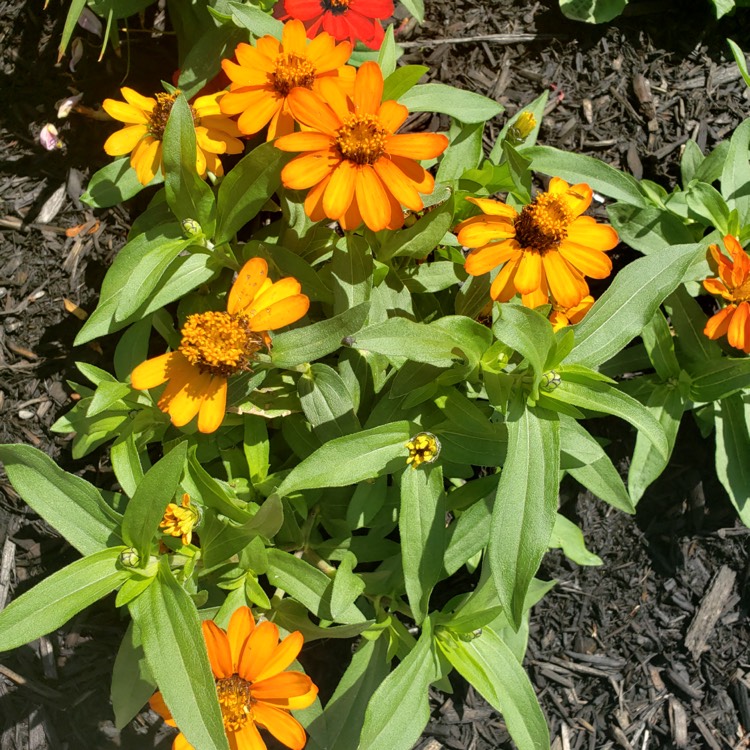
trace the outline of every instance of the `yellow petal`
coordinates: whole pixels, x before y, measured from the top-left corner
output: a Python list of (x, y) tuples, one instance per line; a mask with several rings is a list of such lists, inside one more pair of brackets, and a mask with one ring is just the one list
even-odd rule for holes
[(478, 248), (497, 241), (514, 238), (516, 233), (514, 225), (502, 217), (479, 215), (462, 221), (456, 228), (458, 241), (461, 245), (471, 248)]
[[(298, 672), (283, 672), (265, 680), (254, 683), (251, 688), (251, 695), (256, 700), (269, 700), (290, 698), (303, 695), (309, 692), (311, 681), (308, 676)], [(241, 668), (240, 676), (245, 676)]]
[(353, 200), (357, 173), (356, 164), (344, 159), (333, 171), (323, 198), (323, 206), (326, 216), (337, 221), (344, 214)]
[(142, 110), (130, 104), (111, 99), (105, 99), (102, 104), (102, 108), (113, 118), (122, 122), (133, 124), (148, 124), (148, 117)]
[(280, 137), (275, 141), (274, 145), (281, 150), (289, 152), (316, 151), (327, 151), (332, 148), (334, 141), (330, 136), (323, 133), (307, 131), (294, 133)]
[(206, 394), (200, 408), (198, 422), (198, 429), (200, 433), (208, 434), (216, 431), (220, 426), (224, 418), (226, 411), (227, 383), (227, 377), (214, 376), (209, 389)]
[(542, 280), (542, 256), (538, 253), (531, 251), (526, 251), (522, 253), (515, 279), (516, 289), (523, 294), (528, 294), (532, 293), (538, 289)]
[(283, 299), (270, 306), (260, 310), (250, 321), (250, 330), (256, 332), (276, 330), (297, 321), (307, 313), (310, 304), (308, 296), (300, 294)]
[(511, 206), (496, 200), (483, 198), (467, 197), (467, 200), (476, 205), (481, 209), (483, 213), (492, 216), (502, 217), (512, 222), (518, 215), (517, 211)]
[[(195, 368), (197, 375), (189, 380), (179, 391), (169, 399), (166, 410), (170, 415), (173, 425), (177, 427), (185, 426), (197, 415), (204, 397), (210, 385), (212, 377), (210, 373), (201, 373)], [(161, 400), (165, 399), (166, 391)]]
[(265, 259), (257, 257), (246, 262), (240, 271), (230, 291), (227, 304), (227, 313), (235, 314), (247, 308), (253, 301), (259, 290), (268, 278), (268, 265)]
[(248, 721), (238, 731), (230, 734), (230, 750), (267, 750), (267, 746), (260, 734), (253, 721)]
[(490, 244), (472, 251), (466, 258), (465, 267), (467, 273), (476, 276), (486, 273), (512, 259), (520, 260), (521, 252), (518, 242), (514, 239), (509, 239), (504, 241)]
[(335, 137), (337, 129), (343, 125), (332, 109), (314, 92), (305, 88), (297, 87), (290, 92), (287, 99), (291, 112), (297, 121), (313, 130), (325, 133)]
[(143, 185), (148, 185), (154, 178), (161, 168), (161, 142), (154, 139), (149, 135), (139, 141), (132, 153), (130, 163), (135, 170), (139, 181)]
[(156, 99), (152, 97), (145, 97), (134, 90), (127, 87), (121, 88), (121, 92), (126, 101), (127, 102), (137, 108), (142, 110), (147, 113), (151, 113), (156, 105)]
[(306, 49), (307, 43), (306, 30), (304, 25), (300, 20), (293, 19), (284, 24), (282, 31), (282, 47), (284, 52), (294, 54), (302, 57), (306, 57)]
[(107, 154), (113, 156), (119, 156), (130, 153), (142, 138), (147, 135), (148, 131), (146, 125), (131, 125), (121, 129), (110, 135), (104, 145), (104, 149)]
[(514, 260), (506, 263), (500, 270), (493, 281), (490, 290), (490, 295), (493, 300), (500, 302), (506, 302), (513, 298), (516, 294), (515, 281), (515, 275), (518, 268), (518, 261)]
[(175, 727), (176, 725), (171, 713), (164, 700), (161, 692), (158, 691), (152, 695), (148, 702), (151, 709), (161, 716), (162, 719), (170, 726)]
[(291, 750), (303, 750), (307, 739), (305, 731), (299, 722), (287, 712), (283, 710), (262, 702), (259, 702), (253, 706), (253, 716), (255, 721), (270, 732), (280, 742)]
[(263, 91), (263, 96), (251, 105), (242, 113), (237, 121), (239, 130), (244, 134), (255, 134), (264, 128), (283, 105), (283, 98), (274, 92), (269, 92)]
[(192, 367), (185, 357), (180, 352), (171, 352), (146, 360), (135, 368), (131, 374), (131, 386), (137, 390), (146, 390), (159, 386), (175, 375), (177, 370), (182, 369), (185, 377), (192, 371)]
[(564, 240), (559, 247), (559, 251), (567, 261), (584, 275), (599, 279), (607, 278), (612, 270), (612, 263), (609, 257), (605, 253), (587, 246), (584, 246), (568, 240)]
[(378, 113), (382, 126), (391, 133), (395, 133), (407, 119), (408, 115), (408, 108), (392, 100), (388, 100), (383, 102)]
[(593, 217), (583, 216), (573, 221), (568, 228), (567, 239), (577, 244), (601, 251), (608, 251), (617, 246), (619, 239), (617, 232), (609, 225), (597, 223)]
[(400, 203), (413, 211), (420, 211), (423, 207), (423, 202), (412, 180), (388, 158), (380, 158), (373, 166), (375, 171), (389, 191), (393, 194)]
[(542, 257), (547, 280), (550, 290), (557, 304), (562, 307), (572, 307), (578, 304), (589, 292), (587, 284), (579, 272), (570, 265), (557, 250), (550, 250)]

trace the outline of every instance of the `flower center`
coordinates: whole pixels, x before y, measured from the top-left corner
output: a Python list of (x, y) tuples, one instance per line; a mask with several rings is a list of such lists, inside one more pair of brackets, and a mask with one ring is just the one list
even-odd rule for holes
[(182, 328), (182, 339), (178, 349), (189, 361), (203, 372), (226, 376), (247, 368), (253, 354), (261, 348), (263, 337), (249, 329), (247, 319), (243, 316), (232, 315), (226, 312), (207, 312), (190, 315)]
[(521, 213), (515, 220), (516, 237), (522, 248), (530, 249), (544, 255), (547, 251), (557, 248), (567, 236), (567, 228), (574, 218), (569, 209), (562, 198), (548, 193), (542, 193), (533, 201), (522, 209)]
[(739, 302), (746, 301), (750, 301), (750, 278), (748, 278), (740, 285), (730, 290), (734, 301)]
[[(151, 136), (158, 140), (162, 140), (165, 128), (174, 103), (180, 92), (176, 90), (173, 94), (161, 93), (155, 93), (156, 105), (148, 117), (148, 131)], [(201, 123), (195, 111), (191, 106), (191, 112), (195, 126)]]
[(316, 69), (306, 56), (301, 56), (291, 53), (282, 53), (277, 57), (274, 70), (270, 75), (272, 85), (275, 91), (282, 96), (287, 96), (293, 88), (300, 87), (311, 89), (316, 78)]
[(337, 132), (335, 142), (339, 151), (344, 158), (359, 164), (373, 164), (382, 156), (385, 150), (388, 131), (382, 126), (378, 117), (371, 114), (350, 114)]
[(334, 15), (340, 15), (346, 12), (349, 8), (350, 0), (321, 0), (321, 8), (325, 11), (331, 12)]
[(427, 432), (421, 432), (414, 436), (405, 444), (409, 451), (409, 455), (406, 460), (406, 464), (411, 464), (413, 470), (423, 463), (431, 463), (435, 461), (440, 453), (441, 447), (439, 440), (434, 434)]
[(216, 679), (216, 688), (224, 725), (227, 731), (238, 732), (252, 716), (252, 711), (251, 707), (254, 702), (250, 691), (251, 684), (236, 674), (228, 678), (222, 678)]

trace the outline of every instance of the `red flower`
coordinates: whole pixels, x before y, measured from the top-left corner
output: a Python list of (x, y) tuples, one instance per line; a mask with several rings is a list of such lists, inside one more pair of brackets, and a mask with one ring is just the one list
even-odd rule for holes
[(371, 49), (378, 49), (382, 44), (384, 33), (380, 21), (389, 18), (394, 12), (393, 0), (282, 0), (279, 4), (282, 21), (291, 18), (303, 21), (307, 29), (307, 36), (312, 39), (322, 29), (330, 34), (337, 40), (350, 40), (353, 46), (358, 40)]

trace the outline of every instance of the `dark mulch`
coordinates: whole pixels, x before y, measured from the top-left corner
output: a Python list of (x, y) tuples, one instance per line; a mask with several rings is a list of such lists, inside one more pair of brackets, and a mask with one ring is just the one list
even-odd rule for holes
[[(644, 497), (634, 520), (565, 485), (563, 510), (583, 527), (589, 547), (605, 561), (601, 568), (579, 568), (557, 553), (548, 554), (540, 575), (560, 581), (534, 612), (527, 663), (550, 724), (555, 750), (586, 748), (741, 748), (750, 746), (750, 658), (748, 533), (739, 524), (711, 468), (713, 446), (686, 423), (669, 474)], [(106, 344), (71, 349), (79, 321), (65, 309), (65, 299), (90, 312), (104, 272), (144, 203), (93, 213), (77, 200), (89, 174), (107, 161), (100, 147), (113, 126), (75, 114), (58, 124), (67, 147), (49, 154), (38, 145), (38, 134), (45, 122), (55, 122), (56, 102), (74, 89), (84, 92), (83, 104), (95, 108), (122, 81), (149, 91), (174, 68), (173, 41), (135, 29), (128, 58), (107, 53), (100, 64), (95, 37), (79, 29), (86, 54), (74, 72), (54, 62), (67, 2), (51, 0), (48, 11), (21, 0), (0, 0), (0, 441), (35, 444), (68, 468), (106, 485), (111, 479), (105, 460), (71, 461), (68, 443), (48, 428), (73, 402), (66, 379), (77, 378), (72, 362), (83, 359), (107, 368)], [(715, 24), (708, 3), (631, 2), (628, 15), (609, 26), (591, 27), (565, 22), (552, 0), (427, 1), (429, 19), (421, 28), (407, 22), (399, 38), (410, 41), (520, 33), (541, 35), (537, 40), (507, 45), (491, 40), (409, 47), (404, 61), (429, 64), (433, 78), (493, 96), (513, 114), (548, 88), (551, 94), (540, 141), (590, 155), (671, 188), (678, 178), (680, 146), (691, 137), (706, 151), (722, 140), (749, 112), (748, 95), (723, 41), (728, 35), (750, 50), (748, 12)], [(0, 749), (170, 747), (169, 737), (154, 715), (145, 711), (121, 734), (113, 729), (107, 682), (123, 626), (108, 600), (79, 615), (67, 628), (0, 658)], [(0, 594), (16, 595), (76, 556), (66, 544), (20, 503), (4, 480), (0, 480)], [(458, 680), (452, 697), (434, 694), (432, 718), (418, 749), (492, 750), (510, 746), (502, 719)], [(615, 442), (624, 457), (632, 450), (632, 434), (622, 426)], [(327, 668), (321, 643), (308, 653), (314, 671)], [(69, 237), (65, 230), (99, 221), (94, 233)], [(694, 623), (703, 622), (706, 650), (699, 654)], [(422, 115), (423, 127), (445, 126), (437, 117)], [(488, 127), (487, 146), (503, 124), (500, 118)]]

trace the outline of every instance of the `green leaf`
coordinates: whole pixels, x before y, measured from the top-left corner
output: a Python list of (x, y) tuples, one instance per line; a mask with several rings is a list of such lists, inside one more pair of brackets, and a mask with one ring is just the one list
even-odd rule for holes
[(704, 160), (704, 156), (699, 146), (693, 139), (689, 139), (684, 146), (680, 162), (681, 181), (683, 186), (687, 186), (695, 177), (697, 171), (701, 164)]
[(275, 18), (270, 14), (253, 5), (236, 2), (229, 2), (228, 7), (232, 15), (233, 21), (239, 26), (249, 29), (255, 37), (260, 37), (266, 35), (270, 35), (280, 40), (283, 27), (283, 23)]
[(215, 201), (213, 191), (203, 179), (198, 175), (196, 165), (196, 131), (192, 110), (184, 94), (179, 94), (175, 100), (171, 109), (162, 140), (166, 196), (168, 204), (177, 218), (181, 221), (188, 219), (197, 221), (207, 236), (212, 237), (215, 226)]
[(147, 186), (142, 185), (138, 179), (135, 170), (131, 168), (129, 156), (116, 160), (96, 172), (90, 179), (86, 190), (81, 196), (80, 201), (94, 208), (104, 208), (114, 206), (124, 202), (135, 196), (144, 188), (160, 184), (165, 180), (159, 172)]
[(534, 100), (521, 108), (510, 118), (506, 121), (497, 138), (493, 146), (488, 159), (495, 165), (499, 164), (503, 155), (503, 146), (509, 130), (518, 120), (525, 113), (530, 113), (535, 119), (536, 125), (526, 138), (523, 145), (530, 147), (536, 143), (542, 123), (549, 96), (549, 91), (545, 90)]
[(570, 152), (566, 152), (549, 146), (535, 146), (519, 150), (522, 155), (531, 160), (533, 170), (552, 176), (558, 176), (572, 183), (584, 182), (596, 191), (614, 199), (636, 206), (645, 207), (649, 205), (636, 179), (627, 173), (620, 171), (598, 159)]
[(742, 398), (738, 393), (720, 401), (715, 412), (716, 438), (716, 465), (717, 475), (745, 526), (750, 526), (750, 437), (746, 415), (746, 408)]
[(323, 442), (355, 432), (360, 429), (359, 421), (355, 414), (354, 404), (346, 386), (340, 375), (327, 365), (315, 363), (299, 379), (297, 385), (303, 410), (315, 433)]
[(675, 354), (673, 338), (667, 321), (661, 310), (657, 310), (653, 318), (644, 328), (641, 335), (650, 360), (660, 378), (666, 381), (670, 379), (679, 377), (681, 369), (680, 365)]
[(346, 552), (342, 558), (333, 579), (330, 598), (330, 610), (333, 619), (337, 621), (365, 590), (365, 583), (361, 576), (354, 573), (357, 562), (356, 556), (350, 552)]
[(424, 14), (425, 12), (423, 0), (400, 0), (409, 13), (416, 18), (419, 23), (424, 23)]
[(444, 568), (449, 576), (456, 572), (469, 560), (485, 548), (489, 540), (490, 532), (490, 523), (496, 488), (492, 487), (492, 494), (481, 499), (462, 512), (456, 523), (451, 525), (448, 530), (449, 539), (444, 556)]
[(617, 416), (629, 422), (649, 440), (660, 454), (666, 458), (669, 454), (669, 446), (663, 430), (657, 419), (640, 403), (616, 387), (604, 382), (575, 382), (566, 378), (564, 369), (559, 372), (563, 376), (560, 385), (552, 391), (543, 392), (540, 396), (540, 404), (553, 409), (557, 403), (568, 404), (578, 408)]
[(579, 565), (586, 566), (598, 566), (604, 564), (601, 559), (586, 548), (584, 538), (581, 529), (564, 516), (557, 513), (555, 523), (549, 544), (550, 548), (560, 548), (567, 558)]
[(677, 216), (663, 209), (652, 206), (644, 207), (633, 206), (626, 203), (617, 203), (607, 207), (607, 213), (612, 224), (619, 234), (622, 242), (645, 255), (661, 252), (668, 245), (690, 244), (695, 238), (693, 233)]
[(149, 340), (151, 329), (151, 320), (147, 318), (130, 326), (120, 337), (114, 352), (113, 364), (117, 380), (127, 381), (133, 369), (148, 357)]
[[(272, 143), (264, 143), (243, 157), (231, 170), (223, 180), (219, 188), (217, 198), (217, 223), (215, 235), (216, 244), (230, 241), (238, 230), (257, 215), (268, 200), (277, 190), (281, 183), (281, 167), (294, 156), (278, 150)], [(241, 6), (249, 10), (253, 6)]]
[(554, 524), (559, 480), (560, 446), (559, 422), (555, 416), (525, 407), (518, 417), (507, 423), (509, 439), (507, 456), (498, 486), (491, 523), (488, 553), (489, 564), (500, 602), (509, 619), (516, 628), (520, 626), (525, 596), (548, 545)]
[(406, 590), (412, 614), (417, 625), (421, 624), (429, 612), (429, 600), (432, 590), (441, 578), (441, 566), (435, 563), (443, 559), (446, 547), (445, 513), (446, 509), (442, 470), (440, 465), (425, 465), (421, 467), (406, 469), (401, 478), (401, 499), (399, 517), (399, 531), (401, 543), (401, 556)]
[(564, 15), (573, 20), (596, 24), (608, 22), (620, 15), (627, 4), (629, 0), (559, 0), (560, 8)]
[(385, 79), (395, 71), (399, 53), (399, 49), (396, 45), (394, 37), (394, 29), (393, 25), (389, 25), (385, 32), (380, 48), (377, 61), (383, 76)]
[(185, 464), (188, 445), (187, 441), (181, 441), (146, 473), (128, 504), (123, 517), (122, 532), (125, 542), (136, 549), (145, 565), (151, 550), (151, 543), (157, 531), (158, 525), (164, 514), (167, 505), (175, 497)]
[[(375, 691), (389, 673), (389, 661), (387, 657), (387, 638), (381, 637), (374, 640), (362, 640), (334, 693), (320, 716), (306, 727), (311, 739), (309, 746), (310, 750), (315, 750), (316, 745), (327, 750), (350, 750), (357, 747), (367, 705)], [(318, 739), (318, 734), (325, 727), (325, 738)]]
[(117, 565), (123, 547), (113, 547), (98, 551), (71, 564), (47, 577), (33, 588), (12, 601), (0, 614), (0, 652), (10, 650), (27, 643), (62, 626), (77, 613), (114, 590), (128, 578), (130, 574)]
[(283, 368), (293, 368), (306, 362), (311, 362), (335, 351), (341, 346), (342, 340), (357, 333), (366, 319), (369, 311), (369, 303), (363, 303), (336, 316), (275, 336), (273, 340), (272, 361), (275, 366)]
[(246, 413), (243, 418), (244, 428), (243, 450), (247, 461), (250, 479), (254, 485), (266, 480), (270, 466), (269, 461), (270, 446), (268, 437), (267, 420), (262, 417)]
[(561, 467), (577, 481), (595, 495), (617, 509), (630, 514), (635, 514), (635, 506), (628, 493), (621, 477), (611, 460), (597, 440), (574, 419), (566, 415), (560, 415), (562, 453), (561, 454)]
[(447, 201), (417, 220), (413, 226), (397, 232), (393, 232), (389, 238), (377, 252), (378, 259), (382, 262), (387, 262), (395, 257), (406, 257), (422, 259), (432, 252), (452, 226), (455, 206), (452, 195)]
[(128, 497), (132, 497), (136, 491), (138, 484), (143, 480), (144, 470), (134, 434), (131, 426), (122, 432), (112, 445), (110, 453), (110, 458), (115, 475), (123, 490)]
[(451, 367), (456, 360), (461, 360), (463, 352), (457, 339), (433, 324), (417, 323), (402, 317), (396, 317), (359, 330), (353, 344), (357, 349), (382, 354), (389, 357), (404, 358), (419, 362), (423, 362), (440, 367)]
[[(266, 576), (272, 585), (282, 589), (302, 604), (317, 617), (327, 620), (334, 619), (331, 610), (331, 599), (334, 581), (319, 569), (292, 555), (275, 548), (267, 549), (269, 566)], [(339, 612), (336, 621), (346, 624), (357, 624), (365, 622), (367, 618), (352, 601), (344, 610)]]
[(512, 652), (501, 638), (491, 628), (483, 628), (480, 636), (467, 641), (453, 637), (447, 638), (438, 637), (437, 642), (441, 650), (453, 666), (482, 696), (492, 707), (501, 712), (511, 737), (519, 750), (548, 750), (550, 742), (547, 724), (528, 676)]
[(182, 483), (186, 491), (194, 498), (198, 499), (203, 505), (213, 508), (230, 519), (242, 524), (249, 520), (250, 515), (244, 503), (240, 501), (229, 487), (213, 477), (205, 470), (198, 459), (195, 451), (191, 451), (186, 466), (186, 473)]
[(708, 402), (720, 400), (750, 386), (750, 358), (734, 358), (726, 357), (719, 360), (709, 360), (690, 369), (690, 374), (692, 378), (690, 385), (690, 396), (693, 401), (700, 402)]
[(708, 184), (711, 184), (719, 180), (723, 171), (730, 148), (730, 140), (725, 140), (717, 144), (713, 150), (706, 156), (698, 167), (694, 176), (695, 179)]
[(111, 544), (120, 544), (119, 527), (121, 518), (105, 502), (98, 489), (81, 478), (65, 472), (47, 455), (27, 444), (0, 445), (0, 457), (11, 484), (25, 502), (59, 532), (72, 545), (83, 555), (89, 555), (102, 550)]
[(689, 186), (684, 194), (690, 212), (700, 218), (709, 226), (715, 227), (724, 235), (729, 234), (729, 208), (720, 193), (710, 185), (696, 181)]
[(637, 503), (643, 495), (646, 489), (662, 472), (667, 466), (673, 450), (683, 413), (687, 405), (679, 388), (671, 384), (655, 386), (647, 398), (646, 406), (659, 422), (667, 439), (668, 453), (666, 457), (660, 454), (651, 442), (640, 433), (637, 437), (634, 451), (628, 473), (628, 489), (633, 502)]
[(435, 179), (439, 183), (444, 184), (459, 179), (466, 170), (477, 168), (483, 156), (483, 138), (485, 123), (483, 122), (464, 124), (454, 120), (449, 131), (450, 144), (442, 156)]
[(334, 302), (334, 314), (339, 314), (369, 300), (371, 295), (373, 283), (373, 259), (369, 248), (364, 239), (352, 234), (348, 234), (345, 239), (345, 250), (339, 246), (334, 248), (330, 268)]
[(419, 738), (430, 716), (428, 692), (429, 685), (440, 677), (440, 667), (433, 643), (432, 621), (429, 617), (424, 621), (421, 634), (416, 645), (398, 666), (383, 681), (373, 695), (368, 705), (359, 743), (358, 750), (410, 750)]
[(399, 102), (404, 105), (412, 112), (439, 112), (453, 117), (461, 122), (469, 124), (474, 123), (486, 122), (503, 111), (503, 107), (493, 100), (479, 94), (455, 88), (444, 84), (434, 83), (416, 85), (406, 92), (399, 98)]
[(730, 140), (730, 144), (720, 179), (721, 193), (730, 208), (738, 210), (740, 224), (744, 226), (750, 219), (750, 162), (748, 158), (748, 149), (750, 145), (750, 119), (746, 119), (735, 130)]
[(619, 272), (608, 289), (595, 304), (581, 323), (575, 327), (576, 344), (565, 362), (576, 362), (593, 368), (609, 359), (626, 346), (653, 317), (659, 306), (669, 294), (677, 288), (690, 265), (696, 257), (698, 245), (679, 245), (663, 249), (658, 253), (635, 260)]
[(76, 28), (77, 23), (86, 5), (86, 0), (71, 0), (70, 7), (68, 11), (64, 25), (58, 50), (58, 63), (61, 62), (71, 38)]
[(384, 79), (383, 101), (392, 100), (397, 100), (418, 83), (418, 82), (429, 70), (428, 66), (418, 65), (405, 65), (397, 68)]
[(157, 578), (140, 597), (131, 602), (129, 606), (132, 617), (140, 632), (144, 651), (153, 676), (177, 724), (189, 743), (204, 750), (229, 750), (217, 697), (215, 682), (208, 658), (197, 611), (191, 598), (177, 582), (169, 568), (168, 558), (164, 555), (161, 559)]
[(667, 299), (665, 303), (677, 335), (676, 343), (681, 357), (690, 362), (702, 363), (711, 359), (718, 359), (723, 355), (717, 342), (711, 340), (703, 333), (707, 320), (706, 316), (698, 304), (688, 293), (684, 286), (679, 286)]
[(317, 488), (346, 486), (392, 472), (405, 465), (408, 452), (404, 446), (410, 437), (411, 429), (407, 421), (399, 421), (376, 427), (329, 441), (296, 466), (284, 480), (277, 490), (278, 494), (283, 497), (300, 490)]
[[(730, 47), (732, 53), (738, 68), (747, 86), (750, 87), (750, 73), (748, 69), (747, 61), (744, 53), (737, 43), (730, 39), (726, 39), (727, 42)], [(733, 1), (730, 5), (734, 6)]]
[(141, 643), (140, 635), (132, 620), (119, 647), (114, 663), (112, 679), (111, 698), (116, 728), (122, 730), (142, 709), (155, 690), (156, 686), (147, 664)]

